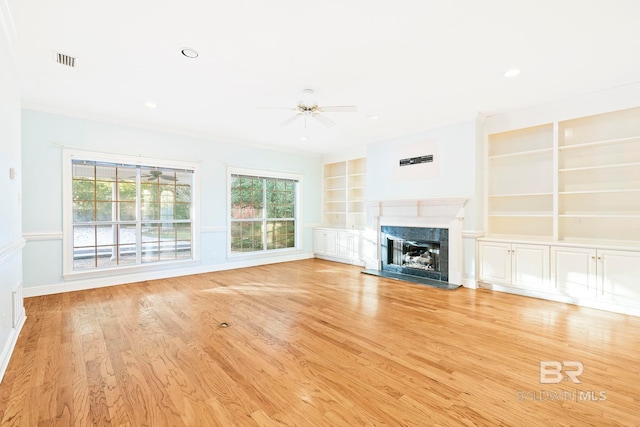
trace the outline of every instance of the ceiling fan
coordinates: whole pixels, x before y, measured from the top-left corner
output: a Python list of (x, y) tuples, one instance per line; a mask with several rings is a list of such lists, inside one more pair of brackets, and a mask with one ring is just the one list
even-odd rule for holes
[(304, 118), (304, 123), (305, 129), (309, 117), (317, 120), (329, 128), (333, 126), (337, 123), (320, 113), (333, 112), (353, 112), (357, 111), (357, 107), (352, 105), (336, 106), (320, 106), (313, 98), (314, 91), (311, 89), (303, 89), (303, 99), (299, 101), (296, 107), (292, 108), (281, 108), (296, 112), (294, 115), (281, 123), (281, 126), (285, 126), (295, 121), (300, 118)]
[(163, 175), (163, 171), (156, 169), (152, 170), (149, 170), (148, 174), (146, 175), (141, 175), (141, 178), (147, 178), (147, 181), (152, 181), (160, 179), (175, 182), (176, 178), (172, 176), (167, 175)]

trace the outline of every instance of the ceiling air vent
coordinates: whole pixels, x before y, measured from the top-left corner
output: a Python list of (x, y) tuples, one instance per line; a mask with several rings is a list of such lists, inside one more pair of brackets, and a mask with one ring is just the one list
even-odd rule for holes
[(76, 63), (76, 58), (62, 53), (56, 53), (56, 62), (59, 64), (67, 66), (74, 68)]

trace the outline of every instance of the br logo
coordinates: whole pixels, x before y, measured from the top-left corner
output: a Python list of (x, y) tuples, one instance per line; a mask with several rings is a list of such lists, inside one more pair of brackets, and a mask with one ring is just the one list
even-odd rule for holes
[(584, 372), (584, 367), (582, 363), (578, 361), (540, 361), (540, 384), (557, 384), (564, 380), (570, 380), (576, 384), (580, 384), (582, 382), (577, 378)]

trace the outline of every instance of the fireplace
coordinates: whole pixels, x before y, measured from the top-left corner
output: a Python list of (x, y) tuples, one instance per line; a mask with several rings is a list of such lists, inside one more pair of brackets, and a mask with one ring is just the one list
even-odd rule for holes
[(448, 229), (443, 228), (410, 227), (396, 226), (382, 226), (380, 239), (381, 267), (382, 271), (418, 276), (448, 282)]
[(461, 285), (463, 264), (462, 224), (466, 199), (462, 198), (437, 198), (417, 200), (387, 200), (367, 202), (367, 223), (363, 236), (363, 256), (365, 261), (366, 273), (452, 289)]

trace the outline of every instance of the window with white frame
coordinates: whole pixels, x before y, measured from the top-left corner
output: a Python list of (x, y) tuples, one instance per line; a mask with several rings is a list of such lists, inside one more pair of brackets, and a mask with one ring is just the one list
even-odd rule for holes
[(194, 169), (159, 165), (156, 161), (151, 164), (119, 162), (98, 159), (94, 156), (84, 156), (80, 153), (66, 157), (68, 170), (65, 185), (70, 193), (65, 199), (65, 222), (69, 231), (65, 232), (65, 272), (82, 272), (135, 266), (167, 261), (193, 260), (194, 256)]
[(262, 252), (266, 251), (297, 248), (298, 243), (298, 202), (299, 178), (289, 175), (262, 176), (262, 174), (242, 173), (232, 173), (230, 175), (230, 252), (233, 254)]

